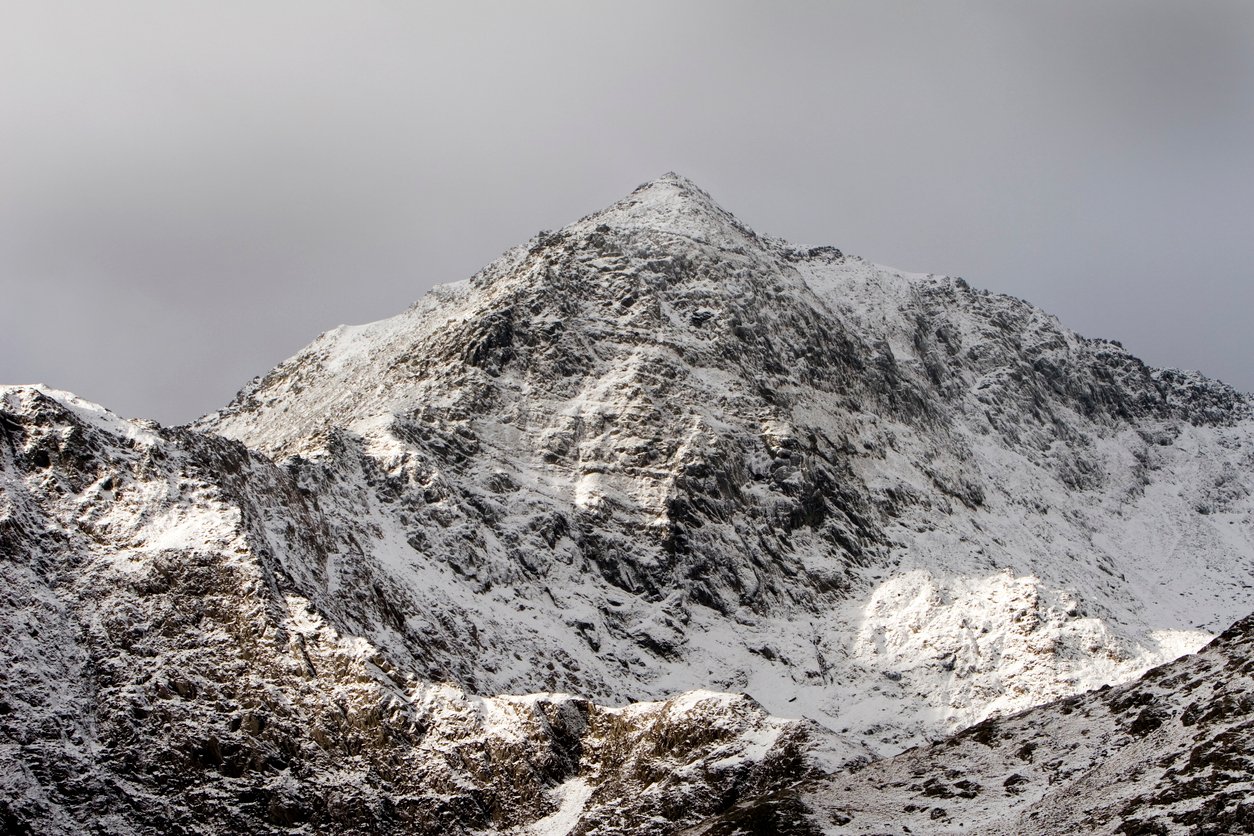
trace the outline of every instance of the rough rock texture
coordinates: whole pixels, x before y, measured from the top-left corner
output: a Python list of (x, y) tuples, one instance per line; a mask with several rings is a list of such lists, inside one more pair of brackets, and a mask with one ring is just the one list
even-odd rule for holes
[(436, 289), (407, 312), (379, 323), (334, 329), (190, 428), (124, 421), (99, 407), (39, 386), (0, 389), (0, 825), (16, 832), (373, 832), (662, 833), (721, 814), (724, 829), (813, 833), (795, 786), (818, 770), (865, 762), (987, 719), (1136, 675), (1196, 647), (1254, 606), (1254, 426), (1249, 398), (1197, 374), (1149, 369), (1114, 343), (1081, 338), (1022, 301), (972, 290), (960, 279), (898, 273), (824, 247), (805, 249), (753, 234), (684, 178), (668, 174), (606, 210), (510, 251), (469, 281)]
[(609, 709), (566, 694), (487, 698), (414, 678), (371, 644), (323, 618), (302, 593), (324, 537), (316, 510), (288, 473), (232, 441), (191, 432), (130, 424), (67, 394), (27, 387), (6, 389), (0, 401), (0, 459), (5, 488), (0, 509), (0, 651), (5, 663), (0, 698), (0, 829), (7, 833), (125, 833), (282, 832), (302, 825), (315, 831), (442, 834), (518, 828), (561, 812), (593, 833), (660, 833), (649, 822), (686, 822), (813, 771), (827, 736), (810, 722), (774, 719), (748, 697), (695, 691), (664, 702)]

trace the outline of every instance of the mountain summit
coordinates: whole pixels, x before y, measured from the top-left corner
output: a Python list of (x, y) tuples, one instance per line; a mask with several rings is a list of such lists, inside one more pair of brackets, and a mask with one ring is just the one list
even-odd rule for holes
[[(709, 685), (752, 693), (777, 712), (797, 711), (838, 728), (865, 726), (888, 746), (1134, 673), (1199, 645), (1249, 604), (1236, 579), (1250, 562), (1243, 507), (1247, 478), (1229, 452), (1247, 444), (1249, 402), (1230, 389), (1195, 376), (1149, 369), (1112, 342), (1081, 338), (1024, 302), (972, 290), (962, 280), (890, 271), (828, 247), (804, 249), (754, 235), (689, 181), (672, 174), (646, 184), (609, 208), (511, 251), (467, 282), (440, 288), (398, 318), (329, 332), (198, 426), (308, 469), (310, 481), (348, 470), (384, 485), (374, 541), (409, 545), (361, 547), (363, 566), (397, 586), (412, 634), (370, 636), (411, 660), (434, 610), (476, 631), (447, 637), (457, 651), (427, 674), (468, 665), (466, 685), (495, 692), (559, 688), (619, 701)], [(523, 647), (525, 658), (570, 659), (543, 673), (508, 662)], [(1203, 616), (1193, 603), (1199, 594), (1225, 602)], [(496, 628), (512, 635), (507, 649), (482, 640)], [(1184, 573), (1172, 567), (1191, 552), (1208, 556)], [(868, 695), (860, 677), (894, 674)], [(350, 506), (343, 525), (354, 532), (361, 511)], [(450, 596), (448, 582), (473, 594)]]
[(801, 248), (751, 232), (688, 180), (668, 173), (604, 210), (510, 250), (469, 280), (437, 288), (404, 313), (381, 322), (333, 329), (189, 428), (126, 422), (63, 393), (28, 387), (3, 391), (5, 489), (0, 534), (6, 557), (5, 640), (20, 673), (4, 698), (9, 727), (36, 764), (6, 780), (31, 807), (70, 821), (89, 795), (126, 832), (140, 798), (169, 792), (169, 807), (141, 821), (172, 833), (207, 816), (224, 827), (355, 826), (411, 831), (650, 832), (642, 822), (692, 823), (817, 772), (888, 755), (989, 719), (1123, 680), (1197, 648), (1254, 606), (1247, 577), (1254, 564), (1254, 422), (1248, 397), (1193, 373), (1150, 369), (1115, 343), (1081, 337), (1023, 301), (972, 289), (962, 279), (896, 272), (828, 247)]
[(690, 237), (709, 243), (735, 246), (740, 238), (754, 240), (757, 236), (714, 202), (710, 196), (689, 179), (670, 171), (661, 177), (640, 186), (625, 198), (574, 226), (572, 230), (582, 225), (602, 225), (623, 229), (642, 229)]

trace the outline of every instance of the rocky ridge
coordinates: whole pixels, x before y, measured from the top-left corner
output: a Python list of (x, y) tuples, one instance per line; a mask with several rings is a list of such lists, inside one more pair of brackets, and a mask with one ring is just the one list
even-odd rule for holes
[(572, 816), (591, 832), (649, 832), (648, 822), (689, 822), (745, 796), (858, 754), (838, 749), (814, 723), (775, 719), (747, 696), (696, 691), (659, 702), (609, 708), (563, 694), (486, 698), (400, 670), (381, 650), (324, 618), (298, 590), (321, 537), (314, 512), (287, 472), (235, 442), (184, 430), (127, 422), (63, 392), (12, 386), (0, 395), (0, 454), (5, 480), (0, 509), (1, 649), (6, 664), (0, 707), (0, 828), (9, 833), (187, 834), (210, 832), (467, 833), (485, 831), (543, 833), (551, 816)]

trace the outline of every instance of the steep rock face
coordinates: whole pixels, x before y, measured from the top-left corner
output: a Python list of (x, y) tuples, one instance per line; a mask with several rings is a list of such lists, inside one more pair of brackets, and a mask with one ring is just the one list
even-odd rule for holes
[(454, 686), (420, 681), (373, 645), (318, 612), (305, 593), (323, 582), (305, 568), (324, 561), (320, 515), (288, 473), (227, 439), (125, 421), (64, 393), (26, 387), (0, 390), (0, 574), (0, 648), (6, 667), (0, 686), (0, 829), (7, 833), (131, 833), (289, 832), (292, 827), (337, 832), (406, 833), (549, 832), (554, 821), (610, 833), (659, 832), (814, 772), (816, 750), (835, 763), (863, 753), (842, 749), (811, 723), (771, 718), (749, 697), (702, 692), (612, 709), (573, 696), (477, 697)]
[[(329, 332), (198, 424), (275, 458), (319, 499), (336, 539), (318, 606), (354, 615), (366, 635), (422, 671), (489, 692), (565, 689), (617, 702), (706, 686), (751, 692), (772, 709), (863, 734), (886, 750), (1002, 712), (1133, 675), (1195, 647), (1250, 606), (1252, 429), (1248, 398), (1198, 375), (1149, 369), (1114, 343), (1081, 338), (1022, 301), (972, 290), (961, 279), (902, 274), (823, 247), (803, 249), (752, 233), (686, 179), (668, 174), (606, 210), (511, 251), (469, 281), (439, 288), (398, 318)], [(360, 573), (379, 579), (378, 594), (362, 600)]]

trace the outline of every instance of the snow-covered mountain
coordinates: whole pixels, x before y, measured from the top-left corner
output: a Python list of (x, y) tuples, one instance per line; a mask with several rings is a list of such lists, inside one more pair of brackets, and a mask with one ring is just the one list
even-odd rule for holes
[(801, 248), (751, 232), (687, 180), (667, 174), (605, 210), (508, 252), (470, 280), (438, 288), (396, 318), (333, 330), (244, 390), (231, 405), (183, 429), (123, 420), (63, 392), (16, 386), (1, 393), (0, 645), (10, 663), (0, 713), (10, 829), (93, 818), (102, 832), (194, 832), (199, 820), (224, 829), (389, 827), (404, 832), (531, 828), (530, 832), (667, 832), (824, 770), (892, 754), (989, 718), (1134, 677), (1199, 646), (1254, 607), (1254, 422), (1250, 398), (1193, 373), (1150, 369), (1112, 342), (1082, 338), (1023, 301), (971, 289), (960, 279), (895, 272), (827, 247)]
[[(608, 209), (512, 251), (467, 282), (438, 289), (398, 318), (329, 332), (198, 425), (279, 459), (316, 493), (340, 538), (319, 567), (319, 605), (357, 618), (365, 635), (427, 671), (491, 693), (559, 688), (617, 702), (702, 687), (751, 692), (773, 712), (807, 715), (889, 746), (1136, 673), (1192, 649), (1251, 608), (1251, 425), (1249, 400), (1200, 376), (1150, 370), (1113, 343), (1082, 339), (1024, 302), (971, 290), (959, 279), (898, 273), (825, 248), (803, 250), (753, 234), (685, 179), (670, 174)], [(386, 595), (361, 601), (362, 572), (381, 582)], [(449, 650), (431, 653), (430, 635), (439, 635)]]

